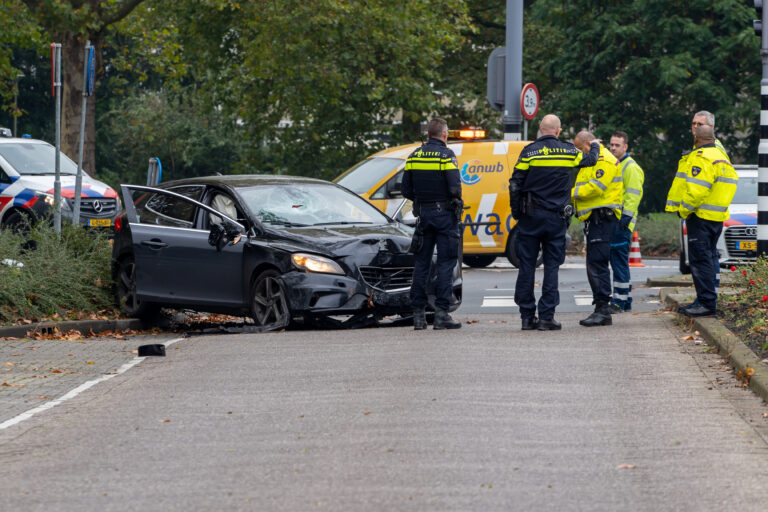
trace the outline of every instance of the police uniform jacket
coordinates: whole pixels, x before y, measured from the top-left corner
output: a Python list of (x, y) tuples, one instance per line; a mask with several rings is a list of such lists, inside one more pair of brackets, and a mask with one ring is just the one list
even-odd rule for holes
[(537, 207), (548, 210), (562, 212), (563, 208), (570, 202), (571, 174), (573, 170), (581, 167), (594, 165), (597, 161), (599, 145), (594, 143), (589, 154), (582, 153), (572, 143), (559, 141), (554, 135), (544, 135), (523, 149), (514, 170), (510, 183), (510, 191), (515, 190), (519, 193), (511, 193), (510, 199), (513, 215), (518, 218), (521, 207), (520, 202), (525, 194), (530, 193), (534, 209)]
[(444, 202), (461, 198), (461, 184), (457, 160), (455, 154), (442, 140), (431, 138), (426, 143), (412, 153), (406, 161), (402, 183), (402, 192), (405, 197), (421, 204)]
[[(680, 213), (680, 208), (683, 194), (684, 194), (691, 169), (691, 165), (689, 159), (694, 157), (697, 153), (699, 148), (694, 148), (693, 150), (684, 152), (679, 160), (676, 174), (667, 196), (665, 207), (665, 211), (675, 213)], [(723, 160), (730, 163), (730, 160), (724, 148), (716, 140), (714, 144), (705, 145), (709, 148), (708, 154), (717, 156), (716, 160)], [(720, 153), (712, 153), (713, 146)]]
[(611, 209), (618, 219), (621, 215), (623, 195), (623, 182), (618, 161), (606, 148), (601, 145), (598, 161), (594, 166), (581, 169), (577, 175), (576, 182), (572, 190), (572, 197), (576, 216), (581, 221), (587, 220), (595, 209), (602, 208)]
[(678, 212), (683, 219), (687, 218), (691, 213), (695, 213), (697, 217), (708, 220), (722, 222), (729, 218), (728, 208), (736, 191), (738, 180), (738, 176), (730, 162), (723, 158), (723, 154), (713, 142), (701, 146), (690, 154), (687, 161), (685, 185), (682, 189), (680, 204)]
[(623, 194), (622, 215), (630, 216), (632, 219), (628, 226), (629, 232), (633, 231), (636, 223), (639, 204), (643, 195), (644, 173), (641, 167), (627, 154), (619, 161), (623, 183)]

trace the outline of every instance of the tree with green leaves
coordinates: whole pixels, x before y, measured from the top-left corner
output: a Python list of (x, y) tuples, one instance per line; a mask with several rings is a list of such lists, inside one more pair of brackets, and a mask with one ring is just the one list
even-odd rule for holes
[(736, 162), (755, 161), (758, 134), (760, 71), (759, 40), (754, 34), (751, 23), (754, 13), (747, 2), (736, 0), (693, 0), (679, 1), (645, 0), (632, 2), (581, 0), (565, 3), (552, 0), (538, 0), (531, 7), (530, 18), (560, 35), (563, 42), (534, 68), (534, 80), (553, 84), (552, 89), (542, 89), (544, 110), (559, 114), (566, 128), (592, 127), (605, 141), (618, 128), (631, 136), (630, 148), (646, 172), (645, 195), (640, 207), (645, 211), (661, 210), (681, 152), (692, 147), (690, 121), (695, 111), (708, 110), (716, 114), (716, 131)]

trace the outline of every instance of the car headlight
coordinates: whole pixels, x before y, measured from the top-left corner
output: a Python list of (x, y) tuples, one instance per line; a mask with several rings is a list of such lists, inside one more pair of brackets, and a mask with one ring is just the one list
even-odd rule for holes
[[(55, 206), (55, 200), (54, 195), (45, 193), (39, 193), (38, 195), (42, 197), (45, 204), (51, 207)], [(67, 211), (71, 210), (69, 203), (66, 198), (62, 197), (61, 200), (61, 206), (62, 210), (66, 210)]]
[(333, 260), (317, 255), (302, 253), (294, 253), (292, 256), (292, 261), (297, 268), (311, 272), (335, 274), (344, 275), (345, 273), (341, 267)]

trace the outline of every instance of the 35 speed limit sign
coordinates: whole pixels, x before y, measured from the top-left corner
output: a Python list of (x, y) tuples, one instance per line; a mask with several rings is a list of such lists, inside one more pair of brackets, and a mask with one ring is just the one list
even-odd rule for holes
[(533, 83), (528, 83), (523, 86), (521, 94), (521, 109), (523, 117), (528, 120), (532, 120), (537, 114), (539, 106), (539, 93), (537, 88)]

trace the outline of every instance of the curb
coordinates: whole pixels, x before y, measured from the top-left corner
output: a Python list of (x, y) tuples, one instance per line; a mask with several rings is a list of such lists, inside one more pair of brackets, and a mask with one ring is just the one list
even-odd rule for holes
[[(768, 365), (764, 364), (737, 336), (716, 319), (711, 317), (693, 318), (693, 327), (700, 332), (702, 336), (708, 343), (717, 347), (721, 355), (737, 370), (743, 370), (748, 367), (754, 370), (748, 386), (764, 400), (768, 402)], [(675, 289), (661, 289), (660, 294), (661, 300), (675, 308), (692, 295), (676, 293)]]
[[(693, 286), (693, 281), (691, 276), (678, 274), (679, 275), (653, 277), (649, 277), (646, 282), (646, 285), (650, 287), (689, 287)], [(732, 279), (728, 273), (723, 272), (721, 275), (721, 286), (726, 286), (732, 284)]]
[(56, 328), (59, 332), (65, 332), (73, 329), (83, 332), (88, 332), (89, 329), (96, 333), (105, 331), (131, 329), (137, 330), (145, 328), (143, 322), (138, 319), (117, 319), (113, 320), (83, 320), (52, 322), (41, 322), (24, 325), (4, 326), (0, 326), (0, 337), (6, 337), (25, 338), (28, 331), (39, 332), (45, 334), (52, 334)]

